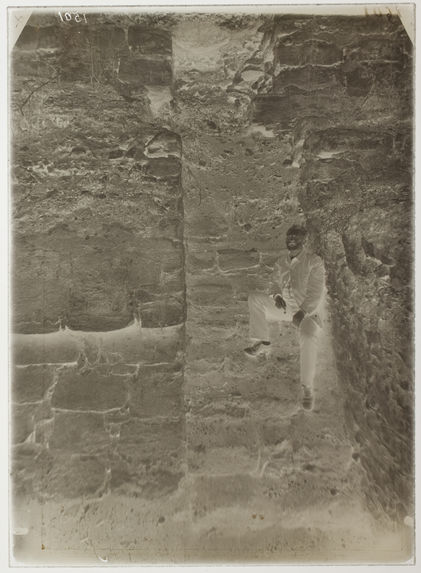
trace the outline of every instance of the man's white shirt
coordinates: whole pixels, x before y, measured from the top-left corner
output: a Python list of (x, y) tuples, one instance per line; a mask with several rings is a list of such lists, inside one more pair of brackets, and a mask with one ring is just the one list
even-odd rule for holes
[(279, 293), (283, 296), (288, 308), (294, 313), (301, 309), (307, 314), (312, 314), (316, 313), (324, 297), (325, 291), (325, 271), (323, 261), (319, 256), (304, 249), (303, 249), (299, 255), (292, 258), (288, 255), (278, 260), (275, 266), (272, 277), (273, 294)]

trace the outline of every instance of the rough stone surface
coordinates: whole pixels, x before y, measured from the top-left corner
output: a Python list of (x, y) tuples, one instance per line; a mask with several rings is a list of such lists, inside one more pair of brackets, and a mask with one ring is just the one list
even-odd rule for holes
[(115, 409), (121, 408), (127, 400), (127, 390), (124, 377), (112, 375), (101, 375), (94, 369), (90, 371), (79, 373), (76, 368), (72, 370), (68, 369), (63, 374), (59, 375), (52, 397), (51, 403), (53, 407), (63, 409), (97, 411)]
[[(350, 17), (261, 16), (241, 14), (88, 14), (88, 24), (60, 23), (54, 14), (33, 13), (12, 54), (13, 188), (13, 353), (11, 470), (14, 496), (15, 522), (14, 554), (44, 563), (71, 555), (91, 563), (232, 561), (303, 562), (401, 562), (412, 557), (412, 531), (402, 518), (413, 515), (412, 249), (412, 46), (398, 18), (392, 16)], [(329, 300), (316, 381), (316, 408), (307, 414), (299, 406), (298, 340), (292, 324), (271, 328), (273, 351), (268, 360), (245, 362), (242, 350), (247, 341), (248, 292), (266, 288), (276, 259), (285, 252), (284, 235), (291, 223), (306, 221), (313, 245), (326, 260)]]
[(47, 390), (53, 385), (55, 368), (49, 365), (43, 364), (41, 365), (32, 365), (24, 367), (15, 367), (13, 376), (12, 395), (12, 400), (17, 403), (36, 402), (41, 401), (44, 397)]

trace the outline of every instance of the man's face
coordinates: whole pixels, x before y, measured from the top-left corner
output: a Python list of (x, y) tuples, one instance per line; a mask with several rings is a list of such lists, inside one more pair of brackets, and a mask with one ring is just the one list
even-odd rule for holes
[(286, 245), (291, 254), (295, 254), (300, 253), (302, 249), (305, 241), (305, 237), (300, 233), (291, 232), (287, 234), (286, 239)]

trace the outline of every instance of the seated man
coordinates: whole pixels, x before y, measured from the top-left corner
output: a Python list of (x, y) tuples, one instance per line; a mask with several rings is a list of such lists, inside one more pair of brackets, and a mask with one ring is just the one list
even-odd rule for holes
[(305, 409), (311, 409), (313, 405), (313, 384), (316, 368), (318, 335), (322, 325), (318, 312), (323, 301), (325, 290), (325, 273), (322, 259), (305, 248), (305, 243), (307, 232), (304, 227), (295, 224), (287, 230), (286, 243), (288, 254), (284, 260), (280, 260), (276, 263), (274, 271), (274, 291), (272, 295), (260, 293), (252, 293), (249, 297), (250, 325), (250, 337), (254, 343), (244, 351), (248, 356), (255, 357), (266, 350), (270, 346), (268, 319), (279, 321), (292, 321), (298, 330), (300, 345), (300, 376), (303, 393), (302, 404)]

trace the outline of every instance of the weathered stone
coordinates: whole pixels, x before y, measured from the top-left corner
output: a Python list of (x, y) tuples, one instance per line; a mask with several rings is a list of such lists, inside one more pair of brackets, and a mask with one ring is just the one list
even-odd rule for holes
[(53, 333), (39, 335), (37, 334), (17, 334), (13, 336), (13, 351), (14, 363), (22, 365), (28, 364), (57, 363), (62, 363), (75, 361), (79, 353), (79, 345), (70, 332), (65, 330)]
[[(46, 252), (44, 248), (33, 253), (34, 259), (28, 260), (29, 251), (22, 251), (24, 260), (20, 261), (15, 291), (15, 306), (20, 306), (15, 318), (19, 330), (33, 331), (56, 330), (59, 318), (70, 327), (86, 330), (109, 330), (126, 326), (133, 318), (133, 296), (143, 285), (157, 291), (168, 290), (162, 270), (169, 272), (182, 269), (183, 255), (181, 245), (164, 239), (157, 240), (136, 237), (128, 230), (112, 225), (101, 233), (103, 238), (96, 238), (88, 245), (78, 237), (74, 231), (53, 230), (51, 239), (53, 248), (46, 246), (51, 265), (42, 275), (47, 284), (41, 296), (41, 286), (31, 289), (31, 296), (27, 296), (28, 282), (35, 271), (35, 264), (42, 261)], [(97, 252), (103, 252), (108, 261), (108, 265), (102, 265)], [(179, 280), (174, 287), (177, 291), (184, 286)], [(90, 273), (87, 278), (84, 268), (90, 268)], [(125, 286), (121, 281), (122, 276), (127, 277)], [(39, 321), (35, 322), (33, 317), (39, 315)], [(44, 242), (44, 238), (40, 236), (37, 241)], [(73, 272), (70, 261), (73, 256)], [(40, 302), (47, 299), (48, 305)], [(55, 276), (51, 271), (56, 268)]]
[(21, 496), (27, 496), (31, 497), (40, 492), (43, 488), (45, 482), (45, 478), (51, 466), (51, 459), (48, 455), (44, 447), (39, 444), (31, 442), (14, 445), (11, 450), (10, 471), (11, 469), (12, 487), (13, 495), (15, 499)]
[(254, 248), (247, 251), (243, 251), (239, 249), (231, 248), (225, 248), (223, 249), (218, 249), (218, 264), (221, 270), (227, 270), (250, 267), (257, 265), (259, 262), (259, 252)]
[(392, 151), (394, 137), (390, 133), (370, 130), (348, 129), (335, 128), (326, 130), (313, 132), (308, 134), (304, 146), (304, 151), (321, 158), (329, 158), (351, 152), (352, 154), (359, 153), (364, 156), (368, 153), (376, 153), (378, 158), (391, 153)]
[(225, 306), (228, 300), (232, 299), (232, 287), (229, 281), (223, 278), (213, 277), (215, 278), (203, 277), (189, 282), (187, 289), (189, 294), (189, 298), (192, 303), (205, 306)]
[(308, 41), (302, 44), (298, 44), (291, 39), (287, 37), (287, 39), (281, 39), (277, 44), (275, 49), (276, 51), (275, 55), (276, 61), (282, 65), (295, 66), (306, 64), (316, 64), (329, 65), (342, 61), (342, 49), (334, 44), (322, 41)]
[[(20, 338), (22, 364), (76, 360), (91, 382), (86, 389), (80, 376), (71, 388), (70, 369), (60, 375), (53, 406), (117, 408), (104, 414), (22, 409), (18, 414), (19, 441), (35, 434), (36, 447), (21, 455), (18, 471), (22, 492), (67, 496), (100, 495), (104, 489), (150, 500), (176, 490), (188, 462), (190, 471), (222, 471), (229, 453), (228, 476), (193, 481), (190, 500), (196, 518), (232, 505), (233, 515), (261, 499), (280, 510), (343, 510), (341, 495), (358, 488), (360, 474), (368, 497), (400, 519), (411, 514), (411, 442), (413, 423), (411, 309), (411, 153), (411, 46), (398, 16), (332, 17), (294, 15), (252, 18), (199, 15), (173, 20), (153, 14), (145, 25), (132, 26), (146, 16), (120, 17), (91, 14), (89, 26), (55, 26), (55, 16), (42, 21), (53, 29), (25, 32), (14, 54), (15, 164), (13, 170), (15, 206), (14, 316), (17, 332), (46, 333), (65, 325), (87, 332), (71, 331), (58, 349), (56, 337)], [(298, 364), (283, 354), (269, 361), (245, 364), (242, 351), (247, 333), (247, 292), (260, 277), (267, 288), (269, 269), (256, 268), (260, 251), (263, 265), (273, 266), (272, 252), (283, 247), (287, 226), (305, 213), (312, 243), (323, 256), (327, 271), (339, 381), (347, 398), (345, 422), (363, 453), (353, 458), (320, 448), (318, 436), (326, 431), (332, 411), (343, 412), (334, 391), (325, 396), (311, 416), (298, 411)], [(281, 555), (293, 536), (272, 535), (261, 512), (246, 540), (264, 539), (265, 554)], [(130, 383), (129, 406), (120, 408), (127, 373), (142, 361), (161, 364), (141, 367)], [(186, 375), (187, 441), (182, 416), (181, 382)], [(177, 375), (161, 363), (181, 360), (184, 374)], [(210, 529), (200, 541), (211, 546), (219, 532)], [(85, 470), (78, 455), (67, 468), (68, 454), (86, 452)], [(339, 436), (330, 436), (331, 444), (348, 439), (338, 421)], [(309, 533), (298, 530), (299, 544), (314, 541)], [(68, 48), (65, 54), (54, 48), (57, 37)], [(101, 395), (100, 380), (106, 379), (111, 391)], [(238, 540), (224, 535), (229, 550)], [(88, 457), (100, 450), (102, 462)], [(324, 383), (334, 374), (323, 370)], [(39, 384), (31, 399), (43, 391)]]
[(359, 61), (372, 60), (400, 60), (403, 52), (402, 47), (402, 42), (399, 37), (392, 38), (378, 34), (374, 34), (367, 36), (358, 38), (358, 42), (347, 44), (346, 51), (347, 55), (351, 53), (353, 58), (358, 58)]
[(141, 367), (131, 382), (130, 387), (128, 404), (132, 415), (144, 418), (158, 416), (177, 416), (182, 409), (182, 390), (183, 376), (179, 368), (157, 365), (158, 366)]
[(49, 496), (53, 496), (60, 499), (67, 498), (78, 498), (91, 496), (100, 491), (105, 482), (106, 474), (106, 469), (102, 463), (93, 456), (91, 457), (65, 456), (67, 457), (58, 457), (54, 459), (53, 463), (48, 475), (45, 492)]
[(166, 130), (159, 133), (147, 142), (145, 149), (146, 157), (166, 157), (170, 156), (181, 157), (181, 140), (179, 134)]
[(256, 444), (257, 437), (255, 425), (250, 418), (235, 419), (225, 418), (221, 416), (206, 417), (189, 415), (188, 419), (187, 428), (188, 442), (191, 448), (195, 448), (201, 444), (207, 447), (217, 447), (228, 446), (235, 447), (242, 446), (253, 449)]
[(51, 403), (53, 407), (69, 410), (76, 410), (99, 411), (122, 407), (125, 403), (127, 399), (127, 387), (124, 379), (120, 376), (104, 376), (93, 370), (86, 372), (81, 372), (76, 369), (68, 369), (58, 375), (58, 380), (53, 393)]
[(30, 365), (26, 367), (15, 367), (11, 385), (12, 391), (12, 401), (19, 402), (36, 402), (43, 399), (48, 388), (52, 386), (56, 369), (49, 365), (44, 364), (42, 365)]
[(228, 229), (228, 226), (226, 218), (221, 212), (213, 212), (208, 214), (202, 213), (198, 213), (192, 220), (186, 219), (186, 232), (188, 237), (202, 237), (207, 239), (210, 238), (224, 236)]
[(172, 464), (169, 457), (171, 453), (180, 453), (180, 450), (183, 446), (183, 438), (184, 434), (182, 421), (176, 420), (174, 421), (170, 419), (148, 420), (132, 419), (121, 426), (120, 439), (117, 450), (122, 455), (129, 456), (134, 464), (138, 461), (148, 461), (153, 464), (155, 460), (159, 460), (164, 456), (168, 457), (163, 463)]
[(146, 173), (150, 176), (159, 179), (166, 179), (179, 178), (181, 171), (181, 166), (180, 162), (177, 157), (169, 156), (167, 157), (158, 157), (149, 159), (146, 165)]
[(120, 437), (116, 450), (119, 460), (112, 463), (111, 468), (111, 487), (129, 491), (133, 485), (146, 497), (148, 493), (161, 495), (174, 490), (177, 486), (183, 474), (181, 465), (184, 451), (184, 437), (183, 424), (179, 421), (172, 421), (166, 417), (158, 420), (141, 420), (133, 418), (121, 426)]
[(299, 120), (298, 118), (319, 116), (322, 109), (331, 106), (332, 112), (339, 115), (340, 113), (340, 105), (338, 101), (338, 91), (331, 88), (322, 88), (318, 90), (317, 97), (305, 90), (299, 88), (292, 85), (284, 91), (288, 92), (283, 95), (274, 95), (272, 94), (255, 96), (254, 105), (255, 109), (254, 114), (255, 121), (267, 125), (276, 125), (282, 130), (293, 129)]
[(170, 85), (172, 79), (171, 60), (165, 59), (132, 55), (121, 59), (119, 70), (119, 78), (124, 81), (134, 85)]
[(30, 404), (28, 405), (22, 405), (14, 404), (12, 411), (12, 442), (15, 444), (23, 442), (29, 438), (35, 428), (35, 422), (36, 414), (39, 406)]
[(140, 314), (142, 325), (147, 328), (165, 327), (179, 325), (184, 322), (186, 313), (184, 300), (181, 295), (177, 298), (173, 295), (170, 299), (151, 302), (142, 304), (140, 308)]
[(329, 86), (336, 86), (338, 80), (336, 70), (316, 65), (302, 66), (303, 67), (286, 68), (281, 70), (274, 79), (273, 86), (274, 93), (281, 93), (288, 86), (295, 86), (306, 91), (312, 91)]
[(183, 326), (173, 326), (162, 328), (141, 328), (136, 324), (131, 326), (117, 331), (95, 334), (83, 334), (83, 337), (91, 344), (104, 351), (105, 356), (109, 355), (124, 363), (135, 363), (141, 361), (152, 362), (159, 362), (172, 361), (176, 357), (177, 353), (182, 351), (183, 345)]
[(193, 503), (194, 513), (197, 515), (210, 512), (217, 508), (240, 504), (241, 505), (247, 504), (252, 494), (256, 489), (256, 482), (258, 478), (247, 475), (227, 475), (225, 476), (197, 476), (194, 478), (193, 491)]
[(190, 269), (194, 271), (199, 270), (211, 269), (214, 265), (216, 260), (216, 256), (214, 250), (208, 250), (206, 249), (200, 250), (197, 246), (193, 251), (190, 246), (187, 256), (187, 263)]
[(171, 35), (168, 31), (158, 28), (147, 27), (140, 25), (133, 25), (128, 27), (128, 43), (135, 51), (138, 50), (143, 53), (147, 53), (155, 55), (172, 55), (172, 39)]
[(96, 453), (100, 450), (108, 447), (110, 443), (110, 439), (104, 427), (104, 419), (102, 414), (90, 413), (56, 412), (54, 418), (54, 427), (49, 446), (51, 450), (69, 453)]
[(111, 464), (111, 475), (110, 486), (112, 491), (125, 494), (129, 496), (141, 497), (150, 500), (156, 497), (160, 498), (172, 493), (177, 489), (184, 474), (179, 471), (169, 471), (165, 469), (156, 468), (151, 470), (146, 466), (138, 465), (135, 467), (120, 461)]
[(76, 361), (81, 353), (88, 353), (92, 361), (98, 360), (103, 361), (130, 363), (134, 363), (140, 360), (146, 360), (151, 362), (158, 361), (172, 360), (182, 347), (183, 340), (182, 336), (183, 330), (182, 326), (175, 326), (163, 328), (147, 328), (143, 329), (136, 323), (129, 327), (119, 330), (101, 333), (86, 333), (67, 329), (56, 333), (41, 335), (14, 335), (14, 357), (17, 364), (63, 363)]
[(126, 46), (126, 41), (125, 30), (118, 26), (110, 24), (106, 24), (99, 30), (95, 30), (96, 34), (95, 39), (98, 44), (102, 50), (107, 51), (118, 49), (122, 49)]

